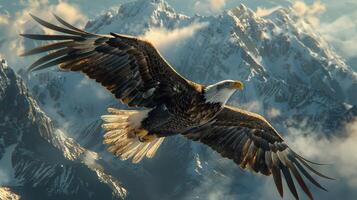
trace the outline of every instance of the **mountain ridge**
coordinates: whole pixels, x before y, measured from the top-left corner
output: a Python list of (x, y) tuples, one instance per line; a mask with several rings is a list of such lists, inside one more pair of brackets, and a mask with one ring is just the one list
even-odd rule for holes
[[(95, 163), (98, 159), (96, 153), (87, 150), (76, 143), (73, 139), (69, 138), (62, 132), (54, 127), (51, 121), (38, 106), (36, 101), (32, 98), (23, 82), (13, 71), (7, 64), (4, 59), (0, 59), (0, 137), (0, 160), (7, 159), (6, 163), (0, 161), (1, 170), (5, 170), (6, 180), (1, 183), (17, 193), (22, 197), (31, 199), (40, 198), (51, 198), (55, 199), (68, 198), (82, 198), (95, 199), (100, 197), (90, 191), (96, 188), (99, 193), (107, 193), (106, 198), (112, 198), (112, 192), (115, 196), (123, 198), (127, 191), (122, 187), (120, 182), (102, 169), (100, 165)], [(38, 190), (47, 192), (37, 193)], [(89, 158), (93, 161), (88, 162)]]

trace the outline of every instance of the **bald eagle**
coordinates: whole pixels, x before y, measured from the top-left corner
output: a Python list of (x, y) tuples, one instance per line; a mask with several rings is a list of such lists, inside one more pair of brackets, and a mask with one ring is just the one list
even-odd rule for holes
[(268, 176), (272, 175), (279, 194), (283, 197), (282, 173), (289, 189), (296, 199), (299, 198), (293, 179), (297, 182), (311, 200), (313, 197), (301, 174), (317, 187), (326, 190), (310, 175), (308, 171), (325, 178), (331, 179), (312, 168), (310, 164), (317, 164), (306, 159), (296, 153), (286, 144), (281, 136), (263, 116), (225, 104), (235, 91), (243, 89), (243, 82), (235, 80), (225, 80), (212, 85), (202, 85), (186, 79), (176, 72), (160, 54), (151, 43), (140, 38), (114, 33), (103, 35), (86, 32), (71, 25), (59, 17), (54, 15), (62, 27), (47, 22), (35, 16), (31, 15), (35, 21), (46, 27), (63, 34), (55, 35), (21, 34), (21, 36), (35, 40), (58, 41), (41, 46), (25, 52), (21, 56), (26, 56), (46, 52), (50, 52), (36, 61), (29, 67), (29, 71), (41, 70), (58, 64), (61, 70), (79, 71), (94, 79), (107, 89), (119, 100), (128, 106), (143, 109), (129, 110), (121, 110), (114, 108), (107, 108), (110, 114), (101, 116), (105, 123), (101, 126), (106, 130), (104, 137), (104, 143), (108, 145), (108, 150), (118, 157), (123, 160), (131, 159), (135, 163), (140, 162), (144, 157), (152, 158), (166, 137), (180, 134), (188, 139), (206, 144), (226, 158), (231, 159), (242, 168)]

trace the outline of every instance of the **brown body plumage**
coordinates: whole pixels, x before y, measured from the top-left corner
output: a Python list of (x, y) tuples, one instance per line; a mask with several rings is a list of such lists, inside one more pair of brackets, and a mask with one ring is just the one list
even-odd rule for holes
[(298, 199), (292, 175), (311, 200), (312, 196), (301, 175), (318, 187), (324, 189), (308, 172), (309, 171), (323, 177), (328, 178), (311, 167), (312, 162), (305, 159), (290, 149), (275, 129), (260, 115), (225, 105), (227, 101), (237, 89), (243, 89), (242, 82), (227, 80), (208, 86), (201, 85), (185, 79), (172, 68), (149, 42), (134, 37), (117, 34), (103, 35), (89, 33), (74, 27), (55, 15), (56, 18), (65, 28), (54, 25), (33, 16), (36, 21), (46, 27), (67, 35), (47, 35), (21, 34), (25, 37), (38, 40), (60, 40), (60, 42), (48, 44), (29, 51), (22, 55), (29, 55), (51, 51), (48, 55), (42, 57), (30, 66), (28, 70), (38, 70), (57, 65), (63, 70), (80, 71), (101, 84), (112, 93), (115, 97), (131, 107), (143, 107), (145, 110), (121, 110), (109, 108), (110, 115), (101, 116), (104, 121), (103, 128), (107, 130), (103, 142), (109, 145), (108, 150), (123, 160), (131, 158), (135, 164), (145, 157), (152, 158), (166, 136), (181, 134), (189, 139), (201, 142), (209, 146), (218, 152), (224, 157), (231, 159), (243, 168), (250, 168), (254, 171), (266, 175), (272, 175), (280, 195), (283, 196), (282, 173), (292, 194)]

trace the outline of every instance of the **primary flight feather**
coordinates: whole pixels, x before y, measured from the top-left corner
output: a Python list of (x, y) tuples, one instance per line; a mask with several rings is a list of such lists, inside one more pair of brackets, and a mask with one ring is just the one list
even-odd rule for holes
[(131, 107), (141, 107), (145, 109), (137, 110), (120, 110), (113, 108), (107, 108), (110, 114), (102, 116), (105, 123), (101, 126), (106, 130), (104, 137), (104, 143), (108, 145), (108, 150), (123, 160), (130, 159), (135, 163), (140, 162), (145, 156), (149, 158), (153, 157), (165, 138), (172, 135), (180, 134), (192, 140), (201, 142), (209, 146), (224, 157), (231, 159), (243, 169), (247, 168), (267, 176), (272, 175), (279, 194), (283, 197), (282, 175), (284, 177), (288, 187), (295, 198), (299, 199), (294, 182), (298, 184), (310, 199), (314, 199), (304, 179), (307, 179), (316, 186), (326, 191), (310, 174), (311, 172), (319, 176), (330, 179), (312, 168), (310, 164), (317, 164), (307, 160), (293, 151), (284, 141), (277, 131), (260, 115), (226, 105), (227, 101), (235, 91), (243, 89), (243, 83), (239, 81), (227, 80), (211, 85), (205, 86), (186, 79), (176, 72), (165, 60), (150, 42), (135, 37), (112, 33), (108, 35), (93, 34), (77, 28), (55, 15), (56, 20), (65, 27), (58, 26), (31, 15), (37, 22), (46, 27), (63, 34), (54, 35), (20, 34), (24, 37), (36, 40), (54, 40), (58, 41), (26, 51), (23, 56), (31, 55), (46, 52), (51, 52), (36, 61), (29, 67), (30, 72), (58, 65), (62, 70), (79, 71), (94, 79), (112, 93), (115, 97)]

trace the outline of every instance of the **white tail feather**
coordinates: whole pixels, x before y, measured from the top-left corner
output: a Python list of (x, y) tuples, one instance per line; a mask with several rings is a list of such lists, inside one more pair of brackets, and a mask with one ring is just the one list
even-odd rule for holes
[(154, 157), (155, 154), (162, 143), (165, 137), (157, 138), (149, 142), (141, 142), (135, 134), (135, 130), (140, 129), (141, 121), (147, 117), (149, 110), (140, 111), (134, 110), (120, 110), (113, 108), (108, 108), (108, 110), (111, 114), (102, 116), (103, 121), (106, 122), (101, 126), (107, 131), (104, 136), (104, 143), (109, 145), (108, 150), (121, 159), (126, 160), (132, 158), (132, 163), (137, 163), (141, 161), (144, 157), (150, 158)]

